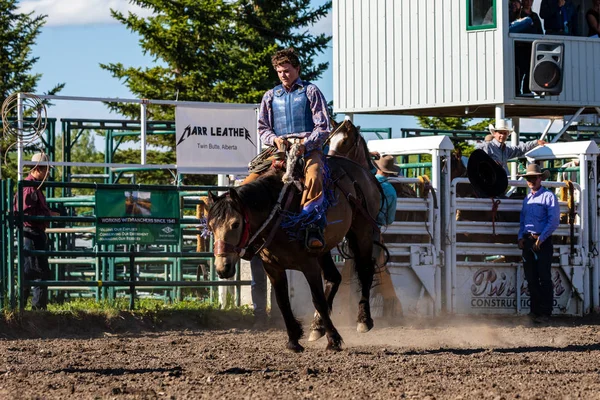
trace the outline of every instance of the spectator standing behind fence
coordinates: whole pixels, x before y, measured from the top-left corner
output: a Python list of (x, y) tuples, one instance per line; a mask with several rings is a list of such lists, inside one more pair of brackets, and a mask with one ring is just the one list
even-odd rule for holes
[(542, 182), (551, 175), (547, 170), (542, 173), (539, 164), (529, 164), (524, 175), (527, 182), (530, 192), (523, 201), (523, 205), (520, 217), (520, 227), (518, 235), (518, 246), (522, 251), (523, 265), (530, 296), (530, 315), (536, 323), (547, 323), (552, 313), (553, 303), (553, 285), (551, 273), (551, 268), (553, 249), (551, 236), (558, 226), (560, 218), (560, 208), (556, 195), (542, 186)]
[(263, 265), (262, 259), (257, 254), (250, 260), (251, 272), (251, 296), (253, 305), (254, 317), (254, 328), (259, 329), (263, 329), (268, 326), (267, 322), (268, 318), (267, 313), (267, 277)]
[(540, 7), (540, 16), (544, 21), (544, 29), (546, 34), (555, 35), (577, 35), (577, 11), (571, 0), (542, 0)]
[(506, 144), (509, 136), (513, 131), (509, 126), (507, 121), (503, 119), (499, 119), (496, 124), (496, 126), (489, 124), (489, 130), (493, 138), (491, 141), (485, 141), (478, 144), (477, 147), (485, 151), (488, 155), (502, 166), (508, 174), (508, 167), (507, 163), (509, 159), (523, 156), (525, 153), (539, 145), (543, 146), (546, 142), (542, 140), (534, 140), (513, 146), (509, 144)]
[[(22, 196), (23, 204), (22, 203), (23, 214), (29, 216), (54, 216), (59, 214), (50, 210), (46, 202), (45, 194), (35, 186), (31, 187), (24, 187)], [(47, 250), (47, 237), (45, 232), (49, 224), (47, 221), (25, 221), (23, 225), (23, 242), (24, 250)], [(23, 258), (24, 266), (24, 278), (30, 281), (43, 280), (47, 280), (51, 278), (51, 273), (49, 268), (47, 256), (26, 256)], [(42, 182), (47, 179), (50, 166), (48, 157), (44, 154), (38, 153), (32, 157), (32, 161), (37, 163), (31, 170), (25, 180)], [(24, 295), (26, 302), (31, 290), (33, 292), (32, 305), (32, 310), (46, 310), (48, 301), (48, 291), (46, 287), (35, 286), (30, 289), (29, 287), (25, 288)], [(16, 200), (14, 203), (14, 210), (18, 211), (18, 204)], [(15, 200), (18, 198), (16, 193)]]
[(588, 25), (588, 37), (600, 37), (600, 0), (593, 0), (592, 7), (586, 13), (586, 18)]
[(390, 155), (385, 155), (387, 156), (380, 157), (375, 163), (377, 169), (375, 177), (380, 183), (383, 190), (384, 197), (382, 200), (382, 205), (378, 215), (376, 221), (380, 228), (392, 224), (395, 219), (397, 204), (397, 193), (395, 189), (389, 181), (389, 177), (397, 177), (400, 173), (400, 168), (394, 164), (394, 157)]
[[(380, 229), (392, 224), (396, 220), (397, 200), (397, 192), (393, 185), (389, 182), (389, 178), (401, 176), (400, 172), (401, 170), (395, 163), (395, 158), (389, 154), (385, 156), (380, 156), (374, 163), (377, 169), (375, 174), (376, 178), (380, 183), (384, 195), (376, 221)], [(376, 290), (383, 298), (383, 308), (382, 313), (383, 317), (398, 317), (403, 315), (403, 310), (392, 281), (389, 269), (386, 267), (382, 269), (378, 278), (379, 284)], [(386, 253), (380, 245), (375, 245), (373, 253), (377, 267), (384, 266), (386, 261)], [(379, 242), (384, 245), (384, 240), (383, 233), (380, 233)]]

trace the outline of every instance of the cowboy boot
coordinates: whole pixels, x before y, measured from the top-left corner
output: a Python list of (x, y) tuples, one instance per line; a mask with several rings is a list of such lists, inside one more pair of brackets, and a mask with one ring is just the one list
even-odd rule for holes
[(320, 218), (316, 223), (311, 224), (306, 228), (306, 232), (305, 245), (308, 250), (319, 250), (325, 247), (325, 242), (323, 233), (325, 225), (324, 218)]

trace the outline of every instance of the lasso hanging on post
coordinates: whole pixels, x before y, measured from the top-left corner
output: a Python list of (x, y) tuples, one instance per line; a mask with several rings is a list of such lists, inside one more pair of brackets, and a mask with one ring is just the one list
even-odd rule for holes
[[(47, 109), (42, 99), (35, 95), (30, 93), (13, 93), (4, 100), (1, 109), (1, 114), (3, 130), (3, 139), (8, 140), (9, 144), (3, 155), (5, 165), (8, 165), (8, 153), (12, 147), (16, 145), (18, 150), (18, 169), (19, 179), (21, 178), (22, 170), (22, 152), (24, 147), (36, 143), (46, 129), (47, 123)], [(39, 149), (41, 153), (45, 153), (43, 149)], [(0, 178), (2, 177), (0, 168)]]

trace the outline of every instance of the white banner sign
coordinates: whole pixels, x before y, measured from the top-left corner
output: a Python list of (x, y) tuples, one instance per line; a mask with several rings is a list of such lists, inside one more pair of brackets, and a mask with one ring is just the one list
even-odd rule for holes
[(255, 105), (249, 105), (245, 107), (229, 107), (225, 105), (221, 108), (205, 108), (176, 106), (176, 133), (177, 165), (178, 173), (189, 174), (247, 174), (248, 163), (257, 155), (257, 118)]

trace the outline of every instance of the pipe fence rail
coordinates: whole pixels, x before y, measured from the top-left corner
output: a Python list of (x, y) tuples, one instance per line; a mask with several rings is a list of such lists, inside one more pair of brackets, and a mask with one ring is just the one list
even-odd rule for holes
[[(48, 197), (48, 206), (61, 205), (64, 215), (51, 217), (24, 215), (23, 210), (23, 188), (28, 187), (37, 187), (41, 182), (2, 180), (0, 186), (1, 201), (0, 206), (0, 307), (22, 311), (26, 308), (25, 288), (33, 286), (49, 288), (50, 302), (62, 302), (81, 297), (93, 297), (99, 300), (111, 300), (128, 295), (130, 308), (134, 309), (136, 298), (149, 297), (172, 301), (188, 298), (216, 302), (218, 297), (215, 289), (221, 287), (235, 287), (237, 305), (240, 305), (241, 287), (249, 285), (251, 281), (240, 279), (240, 267), (236, 279), (223, 281), (217, 279), (214, 265), (211, 241), (204, 237), (203, 198), (210, 191), (223, 191), (229, 188), (221, 186), (185, 186), (56, 182), (44, 182), (45, 193), (75, 189), (166, 192), (178, 194), (180, 235), (176, 244), (114, 244), (98, 243), (96, 205), (95, 196)], [(50, 223), (47, 229), (48, 245), (47, 250), (27, 250), (23, 245), (25, 223), (34, 221), (44, 221)], [(53, 279), (41, 281), (29, 281), (24, 278), (24, 258), (30, 256), (47, 256)]]

